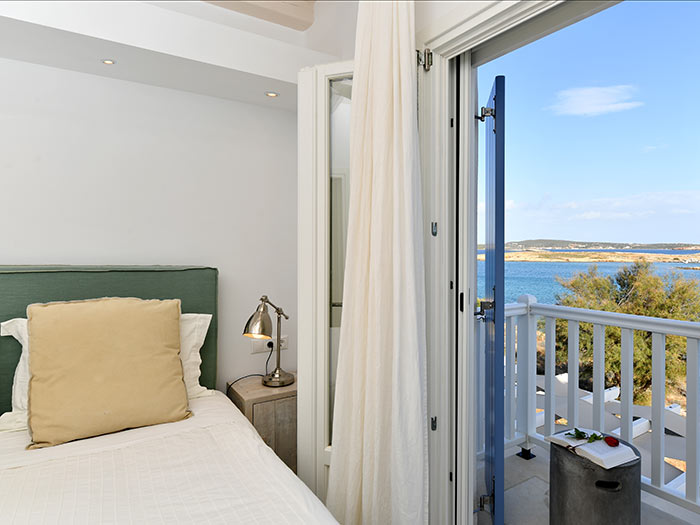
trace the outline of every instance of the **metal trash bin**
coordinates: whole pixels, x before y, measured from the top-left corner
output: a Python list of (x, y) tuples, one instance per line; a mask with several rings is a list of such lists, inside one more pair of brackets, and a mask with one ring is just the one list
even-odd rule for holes
[(638, 450), (629, 443), (619, 440), (634, 449), (637, 459), (610, 469), (605, 469), (555, 443), (550, 443), (550, 480), (549, 507), (550, 525), (639, 525), (641, 506), (641, 457)]

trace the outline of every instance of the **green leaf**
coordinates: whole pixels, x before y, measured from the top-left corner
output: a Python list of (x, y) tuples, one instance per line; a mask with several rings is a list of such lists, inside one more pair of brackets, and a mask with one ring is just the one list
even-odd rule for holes
[(568, 432), (564, 435), (573, 437), (576, 439), (588, 439), (589, 437), (587, 433), (580, 430), (578, 428), (574, 428), (572, 432)]

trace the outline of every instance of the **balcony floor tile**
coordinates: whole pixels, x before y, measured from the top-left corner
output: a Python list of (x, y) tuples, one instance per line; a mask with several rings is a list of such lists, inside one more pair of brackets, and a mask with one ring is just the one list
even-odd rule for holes
[[(547, 525), (549, 521), (549, 451), (535, 445), (533, 451), (536, 457), (527, 461), (515, 455), (519, 448), (513, 448), (506, 451), (505, 466), (505, 525)], [(642, 491), (642, 525), (685, 525), (696, 523), (692, 518), (685, 520), (675, 516), (671, 508), (676, 507), (666, 502), (661, 502), (658, 507), (647, 502), (654, 498)], [(485, 525), (491, 522), (489, 514), (485, 512), (478, 512), (476, 522), (480, 525)], [(479, 480), (479, 494), (485, 493), (483, 478), (483, 461), (477, 472), (477, 480)], [(680, 508), (678, 512), (687, 516), (690, 512)]]

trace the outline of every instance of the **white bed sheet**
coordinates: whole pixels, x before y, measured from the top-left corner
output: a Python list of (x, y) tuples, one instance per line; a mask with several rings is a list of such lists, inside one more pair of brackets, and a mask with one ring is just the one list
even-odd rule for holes
[(0, 433), (0, 523), (146, 523), (337, 524), (321, 502), (264, 443), (250, 423), (222, 393), (213, 391), (212, 395), (190, 400), (190, 407), (195, 416), (183, 421), (130, 430), (36, 450), (24, 450), (30, 439), (26, 430)]

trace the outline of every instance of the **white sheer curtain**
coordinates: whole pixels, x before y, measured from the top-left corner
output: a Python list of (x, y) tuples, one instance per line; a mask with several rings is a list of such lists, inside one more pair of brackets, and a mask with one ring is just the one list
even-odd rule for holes
[(364, 524), (419, 524), (428, 522), (428, 479), (424, 265), (423, 260), (421, 186), (419, 167), (416, 98), (416, 62), (413, 2), (394, 1), (390, 2), (360, 2), (358, 15), (350, 138), (350, 201), (342, 318), (335, 401), (332, 452), (327, 505), (343, 525)]

